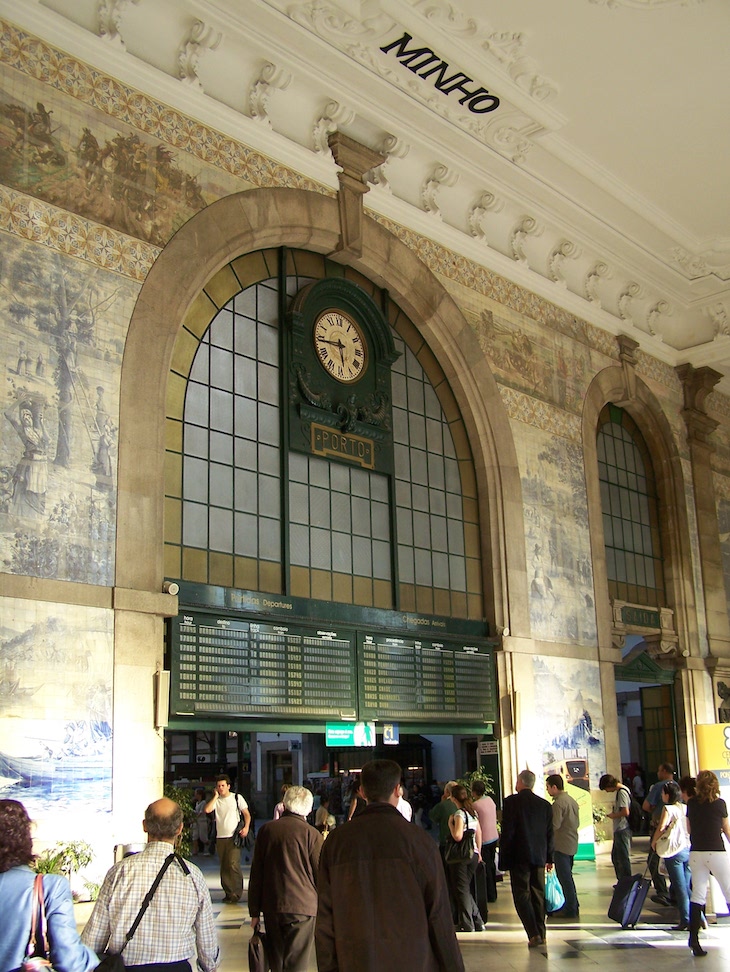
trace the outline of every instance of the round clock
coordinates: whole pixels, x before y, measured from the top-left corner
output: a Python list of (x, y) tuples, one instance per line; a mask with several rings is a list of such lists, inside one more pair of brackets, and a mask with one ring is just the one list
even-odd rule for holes
[(342, 383), (353, 383), (360, 379), (366, 370), (368, 361), (368, 349), (366, 339), (362, 330), (354, 320), (342, 311), (329, 310), (322, 313), (315, 322), (313, 332), (314, 346), (320, 363), (331, 376)]

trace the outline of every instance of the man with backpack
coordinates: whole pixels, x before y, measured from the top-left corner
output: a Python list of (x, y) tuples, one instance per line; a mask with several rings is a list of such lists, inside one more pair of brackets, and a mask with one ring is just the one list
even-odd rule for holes
[(606, 817), (613, 821), (613, 843), (611, 857), (617, 880), (631, 876), (631, 862), (630, 857), (632, 832), (629, 820), (632, 803), (631, 790), (610, 774), (604, 774), (599, 781), (599, 790), (615, 794), (613, 809)]

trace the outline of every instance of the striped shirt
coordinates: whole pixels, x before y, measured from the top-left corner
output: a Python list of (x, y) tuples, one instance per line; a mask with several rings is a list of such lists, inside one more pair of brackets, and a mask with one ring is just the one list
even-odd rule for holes
[[(126, 966), (145, 964), (171, 963), (193, 958), (197, 948), (198, 966), (201, 972), (213, 972), (219, 964), (220, 956), (209, 891), (202, 873), (194, 864), (186, 861), (191, 875), (186, 875), (176, 861), (169, 866), (135, 934), (124, 950), (123, 956)], [(116, 864), (107, 873), (91, 916), (81, 936), (83, 942), (99, 954), (107, 948), (113, 952), (119, 952), (142, 904), (164, 862), (172, 851), (172, 845), (164, 840), (147, 843), (143, 851)]]

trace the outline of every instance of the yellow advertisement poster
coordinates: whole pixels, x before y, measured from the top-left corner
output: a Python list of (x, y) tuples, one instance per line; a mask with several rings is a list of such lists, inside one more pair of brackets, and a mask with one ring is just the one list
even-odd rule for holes
[(697, 744), (698, 768), (710, 770), (714, 772), (718, 778), (721, 790), (721, 796), (730, 803), (730, 724), (708, 724), (706, 725), (697, 725), (695, 729)]

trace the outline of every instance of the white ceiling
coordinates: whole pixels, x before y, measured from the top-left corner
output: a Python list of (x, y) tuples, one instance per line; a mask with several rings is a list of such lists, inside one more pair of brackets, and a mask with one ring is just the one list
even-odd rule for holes
[[(24, 0), (0, 0), (0, 14), (80, 57), (316, 179), (336, 187), (336, 169), (325, 139), (336, 128), (384, 153), (389, 161), (376, 173), (365, 204), (481, 263), (613, 333), (628, 333), (665, 362), (712, 366), (726, 376), (719, 387), (730, 394), (730, 53), (730, 0), (381, 0)], [(463, 91), (485, 88), (501, 102), (494, 111), (478, 115), (459, 103), (461, 91), (446, 94), (383, 48), (406, 32), (414, 38), (403, 51), (426, 47), (450, 67), (442, 76), (467, 75)]]

